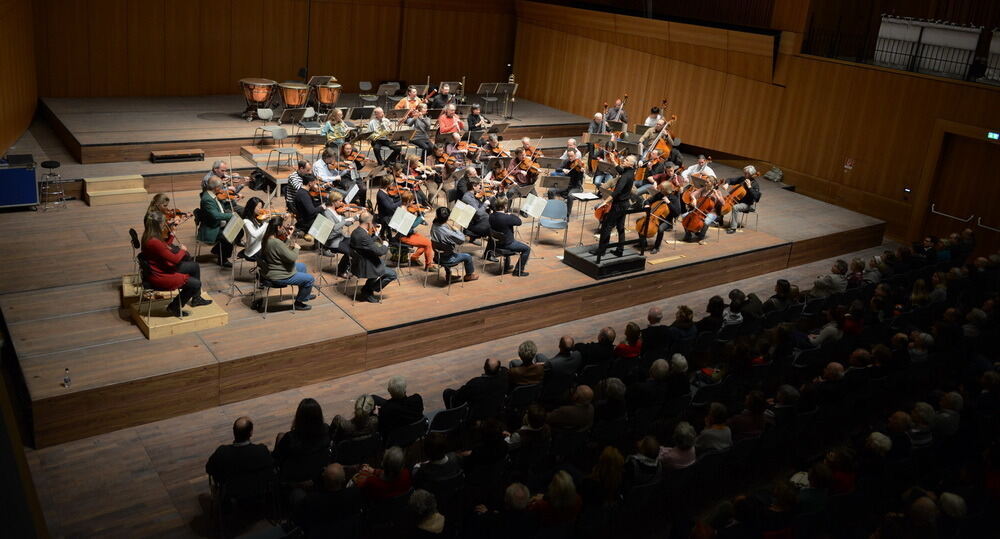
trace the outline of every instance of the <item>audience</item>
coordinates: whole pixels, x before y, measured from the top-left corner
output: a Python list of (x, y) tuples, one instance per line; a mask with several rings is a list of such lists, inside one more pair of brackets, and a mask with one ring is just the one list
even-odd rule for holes
[(673, 441), (674, 445), (671, 447), (661, 447), (660, 452), (657, 458), (662, 468), (667, 470), (671, 470), (685, 468), (695, 463), (696, 459), (696, 452), (694, 445), (697, 436), (693, 427), (686, 420), (678, 423), (673, 432)]
[(265, 445), (252, 443), (253, 423), (249, 417), (243, 416), (236, 419), (233, 425), (233, 443), (219, 446), (210, 457), (206, 464), (206, 472), (218, 485), (225, 485), (227, 496), (238, 500), (259, 497), (263, 492), (261, 488), (273, 474), (273, 463), (271, 453)]
[(695, 447), (699, 457), (705, 453), (722, 451), (728, 449), (732, 446), (732, 432), (726, 422), (728, 413), (726, 408), (722, 403), (714, 402), (709, 405), (709, 410), (705, 417), (705, 427), (695, 439)]
[(519, 359), (511, 362), (509, 372), (509, 381), (512, 386), (525, 385), (532, 385), (541, 383), (544, 377), (545, 371), (545, 367), (542, 363), (536, 362), (539, 356), (537, 353), (537, 347), (534, 342), (529, 340), (522, 343), (518, 349), (518, 355)]
[(398, 428), (409, 425), (423, 418), (424, 408), (423, 399), (419, 394), (407, 395), (407, 384), (405, 378), (401, 376), (393, 376), (388, 381), (387, 388), (390, 398), (386, 399), (377, 395), (372, 397), (379, 409), (378, 418), (378, 427), (384, 437)]
[(447, 408), (453, 408), (469, 403), (471, 419), (485, 419), (500, 414), (508, 387), (508, 369), (502, 367), (499, 360), (493, 359), (487, 359), (484, 363), (484, 374), (470, 380), (457, 390), (445, 389), (443, 393), (443, 402)]

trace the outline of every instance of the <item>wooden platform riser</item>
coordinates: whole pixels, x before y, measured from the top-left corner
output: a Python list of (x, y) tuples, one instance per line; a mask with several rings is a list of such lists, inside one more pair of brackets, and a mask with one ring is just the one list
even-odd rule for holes
[(113, 195), (103, 195), (99, 193), (84, 193), (84, 199), (89, 206), (102, 206), (134, 203), (147, 201), (148, 195), (144, 190), (142, 193), (117, 194)]
[[(128, 308), (131, 319), (142, 332), (145, 337), (150, 340), (157, 340), (224, 326), (229, 323), (229, 314), (216, 303), (201, 307), (194, 307), (188, 306), (183, 309), (191, 314), (182, 318), (175, 317), (167, 312), (166, 307), (173, 299), (155, 299), (149, 303), (144, 301), (141, 305), (136, 301), (131, 302)], [(203, 293), (203, 297), (210, 298), (207, 294)]]

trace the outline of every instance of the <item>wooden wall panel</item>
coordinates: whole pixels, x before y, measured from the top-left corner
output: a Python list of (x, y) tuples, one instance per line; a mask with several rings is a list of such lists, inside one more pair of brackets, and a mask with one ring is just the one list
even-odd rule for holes
[(0, 65), (4, 66), (3, 73), (0, 77), (0, 154), (4, 153), (29, 125), (33, 116), (37, 100), (37, 90), (35, 74), (35, 48), (32, 4), (30, 0), (6, 0), (0, 4)]
[[(165, 43), (165, 0), (128, 0), (127, 13), (127, 56), (129, 80), (129, 95), (167, 95), (164, 90), (166, 48)], [(63, 92), (58, 92), (53, 88), (50, 92), (42, 95), (55, 97), (74, 96), (78, 94)], [(45, 66), (39, 64), (39, 78), (45, 78)]]
[[(237, 80), (231, 76), (231, 58), (230, 41), (232, 37), (232, 0), (200, 0), (199, 5), (199, 51), (197, 56), (199, 63), (198, 78), (190, 82), (199, 89), (200, 93), (215, 94), (237, 93)], [(241, 32), (237, 32), (236, 36), (242, 36)]]
[(199, 61), (201, 30), (198, 18), (191, 15), (199, 13), (199, 0), (170, 0), (164, 4), (164, 75), (163, 94), (168, 95), (198, 95), (200, 89), (196, 83), (199, 79), (200, 66)]
[[(272, 0), (264, 3), (262, 17), (264, 24), (262, 51), (262, 73), (264, 77), (277, 81), (298, 79), (298, 70), (306, 66), (307, 34), (305, 21), (307, 20), (308, 0)], [(279, 28), (285, 30), (277, 32), (269, 30), (273, 28)], [(242, 36), (242, 30), (234, 35)], [(237, 43), (242, 38), (238, 36)]]
[[(87, 12), (86, 27), (88, 31), (87, 42), (89, 46), (89, 58), (90, 96), (123, 96), (129, 94), (128, 80), (127, 36), (125, 30), (127, 23), (127, 0), (89, 0)], [(106, 31), (112, 27), (115, 31)]]
[[(230, 77), (233, 82), (243, 78), (254, 77), (264, 77), (262, 55), (264, 43), (264, 32), (273, 32), (278, 28), (266, 25), (262, 14), (264, 6), (268, 3), (263, 0), (243, 0), (232, 4), (230, 15), (230, 38), (229, 42), (230, 58)], [(276, 32), (284, 35), (287, 31)]]

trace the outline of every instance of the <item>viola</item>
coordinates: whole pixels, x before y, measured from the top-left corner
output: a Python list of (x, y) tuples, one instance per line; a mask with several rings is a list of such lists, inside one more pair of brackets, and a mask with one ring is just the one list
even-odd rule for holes
[(511, 157), (510, 153), (505, 150), (498, 144), (495, 146), (490, 146), (488, 149), (494, 157)]

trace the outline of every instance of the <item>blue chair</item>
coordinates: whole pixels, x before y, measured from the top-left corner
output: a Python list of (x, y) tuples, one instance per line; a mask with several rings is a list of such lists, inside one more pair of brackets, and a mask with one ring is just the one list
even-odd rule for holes
[(569, 225), (569, 218), (567, 205), (565, 201), (560, 199), (552, 199), (547, 201), (546, 205), (538, 221), (538, 234), (541, 228), (545, 228), (553, 230), (563, 230), (563, 248), (566, 244)]

